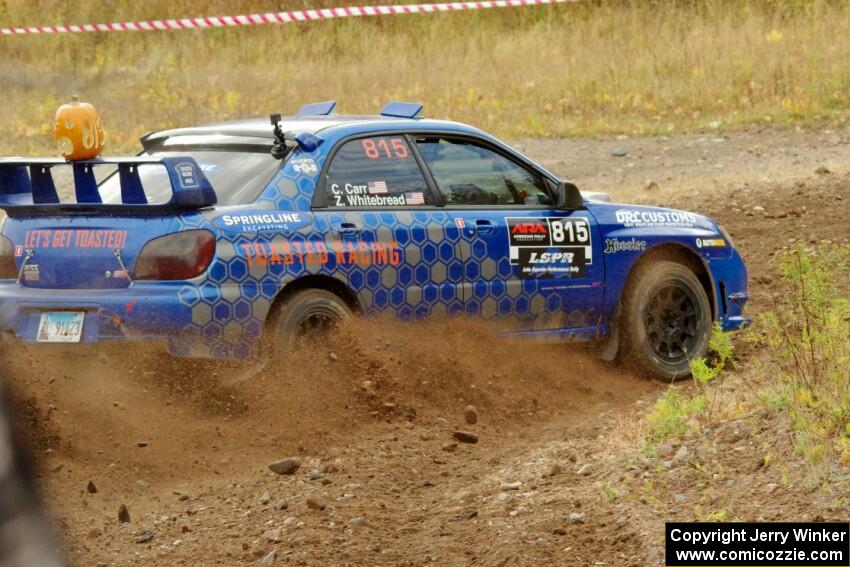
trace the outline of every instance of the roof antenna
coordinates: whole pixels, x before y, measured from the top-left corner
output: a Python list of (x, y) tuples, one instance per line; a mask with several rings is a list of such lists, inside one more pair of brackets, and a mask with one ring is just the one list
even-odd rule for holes
[(274, 143), (271, 150), (271, 155), (276, 159), (281, 160), (285, 159), (288, 155), (298, 144), (293, 141), (287, 142), (285, 135), (280, 126), (281, 118), (281, 114), (271, 114), (270, 120), (273, 127)]

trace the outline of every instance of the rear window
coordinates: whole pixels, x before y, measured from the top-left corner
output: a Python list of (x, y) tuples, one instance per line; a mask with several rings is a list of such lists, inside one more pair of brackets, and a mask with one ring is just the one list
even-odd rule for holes
[[(281, 162), (270, 155), (269, 151), (251, 151), (189, 150), (183, 149), (179, 151), (155, 151), (141, 155), (159, 158), (183, 156), (192, 157), (199, 165), (215, 191), (219, 204), (226, 205), (248, 204), (254, 201), (279, 169)], [(146, 195), (150, 204), (164, 203), (170, 200), (172, 193), (171, 185), (165, 168), (160, 165), (140, 165), (139, 174)], [(122, 203), (119, 178), (117, 174), (111, 176), (100, 185), (100, 192), (104, 203), (117, 204)]]
[(425, 179), (405, 138), (401, 136), (378, 136), (352, 140), (343, 144), (334, 156), (327, 173), (326, 186), (326, 201), (329, 207), (339, 208), (352, 207), (386, 208), (431, 205)]

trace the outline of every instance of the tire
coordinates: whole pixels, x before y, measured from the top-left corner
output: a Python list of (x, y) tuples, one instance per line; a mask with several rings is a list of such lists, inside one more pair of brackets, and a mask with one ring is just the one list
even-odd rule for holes
[(712, 327), (712, 314), (710, 302), (705, 290), (694, 272), (685, 266), (674, 261), (657, 261), (640, 267), (628, 283), (624, 294), (621, 315), (621, 328), (622, 338), (621, 361), (645, 375), (664, 381), (674, 381), (691, 376), (690, 360), (707, 354)]
[(305, 289), (296, 292), (285, 300), (280, 306), (273, 323), (274, 329), (273, 334), (274, 346), (277, 351), (290, 351), (301, 340), (321, 339), (328, 331), (337, 326), (352, 315), (351, 309), (340, 297), (331, 292), (320, 289)]

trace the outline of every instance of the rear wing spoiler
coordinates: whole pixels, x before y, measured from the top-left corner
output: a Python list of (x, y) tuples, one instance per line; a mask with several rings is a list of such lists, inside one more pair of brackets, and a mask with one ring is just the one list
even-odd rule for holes
[[(136, 157), (101, 158), (70, 162), (60, 158), (0, 158), (0, 209), (4, 209), (10, 216), (84, 212), (103, 212), (149, 214), (186, 210), (194, 210), (213, 205), (217, 202), (216, 194), (197, 162), (192, 157), (169, 157), (159, 158)], [(139, 173), (139, 167), (145, 165), (159, 165), (166, 169), (173, 193), (168, 202), (149, 204)], [(116, 167), (120, 183), (121, 203), (103, 203), (95, 174), (95, 167)], [(63, 203), (60, 199), (53, 177), (52, 169), (58, 166), (72, 167), (76, 203)]]

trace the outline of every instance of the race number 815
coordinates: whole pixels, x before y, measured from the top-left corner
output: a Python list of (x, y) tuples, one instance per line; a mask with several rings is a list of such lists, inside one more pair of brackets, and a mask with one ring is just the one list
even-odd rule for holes
[(559, 219), (550, 221), (551, 229), (551, 233), (553, 244), (577, 244), (586, 245), (590, 243), (590, 236), (589, 225), (586, 219)]

